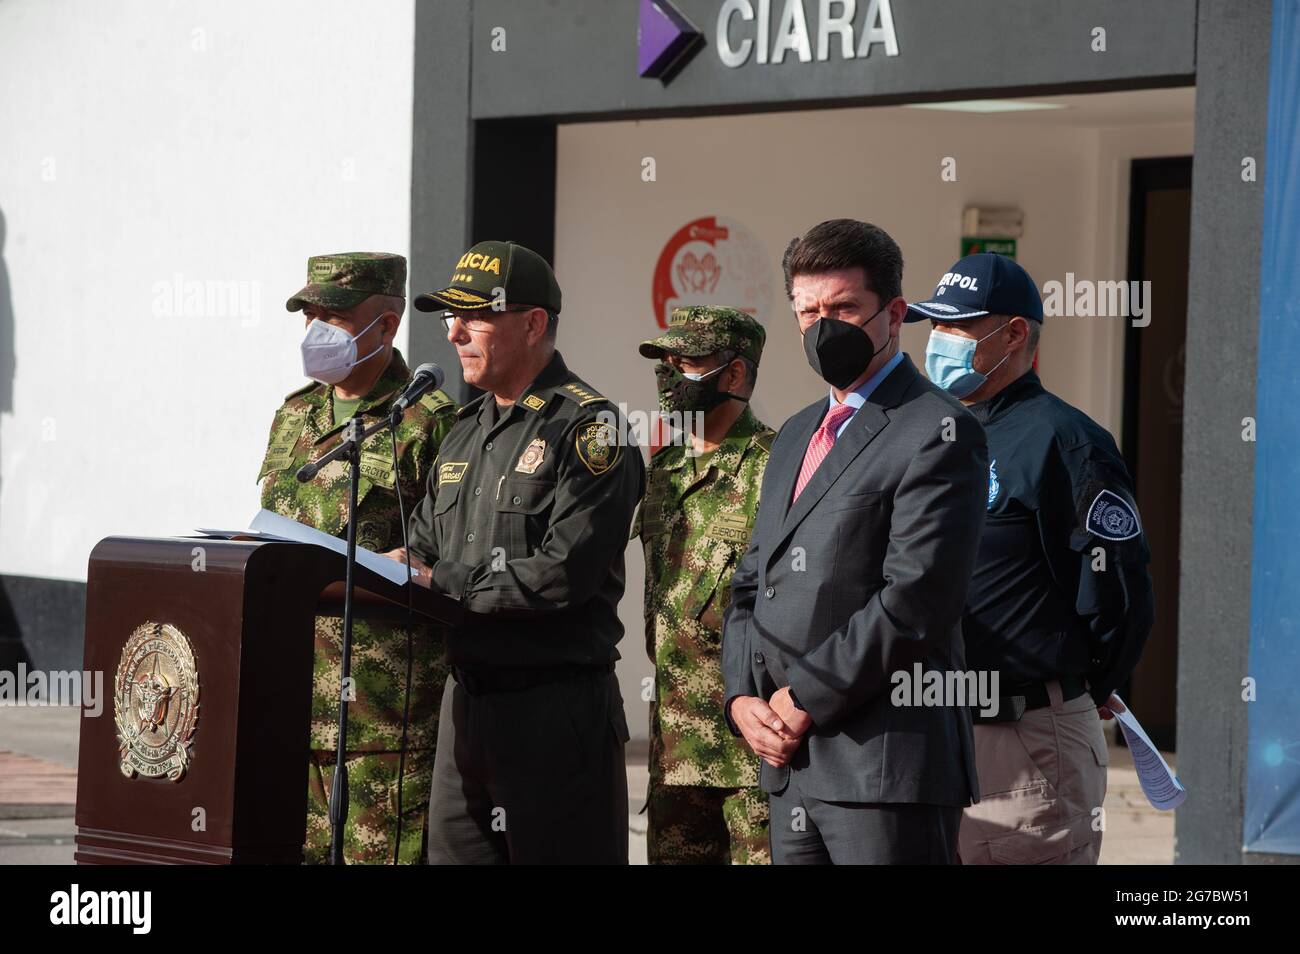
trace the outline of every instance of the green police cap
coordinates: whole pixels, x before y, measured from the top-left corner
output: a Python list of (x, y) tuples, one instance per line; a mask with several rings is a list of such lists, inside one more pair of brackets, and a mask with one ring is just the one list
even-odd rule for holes
[(461, 256), (446, 288), (418, 295), (414, 300), (415, 308), (427, 312), (448, 309), (472, 310), (490, 307), (495, 302), (502, 302), (498, 307), (532, 306), (541, 307), (558, 314), (561, 307), (561, 292), (550, 265), (536, 252), (512, 242), (485, 241), (477, 244)]
[(288, 311), (298, 311), (308, 304), (315, 304), (326, 308), (346, 310), (355, 306), (372, 295), (406, 297), (406, 259), (399, 254), (354, 252), (314, 256), (308, 259), (308, 283), (285, 302)]
[(691, 357), (705, 356), (724, 350), (731, 350), (758, 365), (765, 341), (765, 330), (753, 317), (736, 308), (716, 306), (691, 306), (672, 309), (667, 330), (656, 338), (640, 343), (639, 350), (641, 356), (658, 360), (668, 353)]

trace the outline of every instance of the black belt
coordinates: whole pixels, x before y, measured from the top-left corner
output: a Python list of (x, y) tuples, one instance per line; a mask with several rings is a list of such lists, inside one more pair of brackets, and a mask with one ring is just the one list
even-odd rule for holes
[[(983, 715), (979, 707), (972, 707), (972, 718), (975, 723), (981, 724), (1019, 721), (1024, 712), (1048, 707), (1052, 704), (1046, 681), (1016, 687), (1008, 694), (999, 697), (999, 708), (995, 715)], [(1063, 703), (1084, 694), (1087, 690), (1085, 678), (1080, 676), (1063, 676), (1058, 678)]]
[(611, 662), (602, 665), (590, 666), (565, 666), (530, 668), (483, 667), (469, 670), (456, 666), (452, 666), (452, 673), (457, 683), (472, 695), (522, 691), (544, 685), (566, 681), (571, 679), (612, 673), (615, 665)]

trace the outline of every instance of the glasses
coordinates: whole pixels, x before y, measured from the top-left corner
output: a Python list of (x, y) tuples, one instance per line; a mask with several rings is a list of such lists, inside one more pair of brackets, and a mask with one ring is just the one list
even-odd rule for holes
[(469, 332), (480, 332), (489, 330), (495, 326), (496, 320), (499, 316), (506, 314), (524, 312), (532, 310), (531, 308), (512, 308), (503, 310), (491, 312), (491, 318), (476, 314), (468, 316), (448, 311), (443, 312), (440, 316), (449, 334), (455, 321), (459, 319)]

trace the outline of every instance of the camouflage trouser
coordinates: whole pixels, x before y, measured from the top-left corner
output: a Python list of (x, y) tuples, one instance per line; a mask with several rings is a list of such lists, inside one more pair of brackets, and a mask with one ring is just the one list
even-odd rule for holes
[[(349, 813), (345, 826), (343, 851), (345, 862), (351, 864), (392, 864), (396, 839), (397, 783), (400, 755), (396, 753), (369, 754), (361, 753), (347, 758)], [(407, 752), (402, 781), (402, 829), (399, 862), (405, 864), (424, 864), (424, 839), (434, 750)], [(310, 753), (308, 811), (304, 861), (308, 864), (329, 864), (331, 829), (328, 808), (336, 758), (333, 751), (314, 750)]]
[(647, 854), (649, 864), (770, 864), (768, 795), (757, 788), (723, 788), (667, 785), (651, 778), (648, 794)]

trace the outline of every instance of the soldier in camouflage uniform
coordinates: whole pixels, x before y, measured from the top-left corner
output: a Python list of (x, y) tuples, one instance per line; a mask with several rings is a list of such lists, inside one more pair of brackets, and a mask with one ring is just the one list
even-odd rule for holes
[[(275, 416), (260, 476), (262, 507), (335, 536), (346, 536), (350, 468), (345, 460), (331, 462), (306, 485), (296, 479), (297, 468), (338, 446), (344, 424), (352, 415), (378, 421), (410, 382), (411, 372), (392, 342), (405, 307), (406, 260), (400, 255), (351, 253), (310, 258), (308, 285), (287, 301), (287, 308), (311, 319), (303, 346), (304, 372), (318, 380), (289, 395)], [(401, 773), (401, 863), (422, 862), (425, 813), (445, 674), (440, 633), (426, 626), (405, 627), (377, 621), (354, 620), (351, 674), (355, 689), (350, 703), (347, 750), (350, 808), (344, 832), (344, 857), (348, 863), (390, 863), (397, 847), (398, 778)], [(456, 406), (444, 392), (435, 390), (407, 409), (396, 431), (398, 466), (394, 472), (391, 433), (381, 430), (363, 443), (356, 518), (358, 546), (379, 552), (402, 546), (397, 487), (409, 509), (419, 500), (441, 441), (455, 420)], [(316, 618), (305, 861), (328, 864), (331, 835), (328, 806), (336, 758), (343, 624), (339, 617)]]
[(674, 309), (666, 333), (639, 346), (642, 356), (659, 360), (656, 371), (661, 408), (666, 412), (704, 412), (704, 429), (688, 446), (666, 445), (651, 458), (645, 497), (632, 532), (643, 540), (646, 567), (645, 604), (647, 650), (656, 667), (655, 696), (651, 703), (647, 846), (649, 863), (770, 863), (767, 796), (758, 788), (758, 759), (728, 730), (723, 713), (724, 686), (720, 663), (722, 620), (729, 603), (731, 575), (747, 546), (774, 432), (756, 419), (748, 406), (765, 337), (761, 324), (734, 308), (696, 306)]

